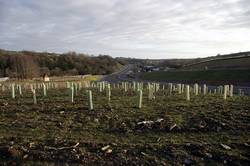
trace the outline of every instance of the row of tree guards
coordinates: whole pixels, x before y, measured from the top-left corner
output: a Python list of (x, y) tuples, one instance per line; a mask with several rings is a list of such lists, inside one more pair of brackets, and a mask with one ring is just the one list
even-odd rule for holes
[[(143, 93), (143, 89), (147, 94), (149, 100), (153, 100), (157, 97), (155, 95), (159, 90), (163, 90), (166, 94), (171, 95), (174, 93), (181, 94), (185, 94), (185, 99), (190, 102), (191, 94), (197, 96), (200, 94), (204, 95), (213, 93), (218, 94), (222, 96), (225, 101), (229, 97), (233, 97), (234, 93), (234, 86), (230, 85), (218, 86), (210, 90), (206, 84), (200, 85), (196, 83), (192, 85), (182, 84), (166, 83), (168, 84), (151, 83), (133, 82), (123, 82), (111, 84), (107, 82), (99, 82), (79, 81), (75, 82), (55, 82), (33, 83), (15, 83), (9, 84), (11, 83), (0, 84), (2, 92), (11, 90), (11, 97), (15, 100), (17, 92), (21, 96), (23, 95), (22, 90), (31, 90), (33, 97), (33, 103), (37, 105), (37, 96), (36, 91), (41, 89), (45, 98), (49, 89), (64, 89), (62, 88), (70, 89), (70, 94), (71, 103), (74, 103), (74, 98), (77, 94), (82, 88), (86, 88), (86, 92), (87, 96), (89, 110), (94, 110), (92, 92), (92, 88), (98, 89), (99, 93), (105, 91), (109, 103), (111, 99), (111, 89), (120, 89), (126, 92), (130, 90), (137, 92), (137, 101), (136, 107), (140, 109), (142, 107)], [(238, 95), (242, 96), (245, 92), (240, 89), (238, 91)]]

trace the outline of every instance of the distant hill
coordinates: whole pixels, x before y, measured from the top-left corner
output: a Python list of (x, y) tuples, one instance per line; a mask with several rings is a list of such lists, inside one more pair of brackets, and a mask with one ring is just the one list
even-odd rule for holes
[(144, 59), (130, 58), (126, 58), (120, 57), (115, 59), (119, 60), (121, 62), (128, 64), (135, 64), (139, 66), (157, 66), (163, 68), (167, 67), (174, 68), (180, 68), (186, 64), (193, 62), (194, 62), (195, 59)]
[(31, 78), (43, 75), (43, 74), (47, 74), (51, 76), (72, 75), (76, 75), (93, 74), (98, 75), (109, 74), (114, 72), (120, 69), (124, 65), (123, 63), (107, 55), (92, 56), (85, 54), (79, 54), (74, 52), (62, 53), (64, 54), (42, 52), (26, 51), (12, 51), (0, 50), (0, 77), (28, 78)]
[[(163, 60), (161, 64), (160, 63), (161, 67), (174, 67), (174, 70), (165, 71), (161, 71), (141, 73), (139, 77), (143, 80), (153, 81), (176, 82), (181, 83), (179, 82), (186, 83), (204, 83), (212, 85), (235, 84), (233, 85), (249, 86), (250, 78), (250, 52), (242, 52), (240, 53), (229, 54), (223, 55), (219, 55), (211, 57), (191, 59), (184, 59), (172, 60), (174, 59), (167, 60)], [(176, 65), (176, 67), (173, 66)]]
[(250, 69), (250, 52), (239, 52), (241, 53), (227, 54), (223, 55), (219, 55), (212, 57), (210, 57), (199, 59), (199, 61), (193, 62), (183, 65), (181, 69), (188, 70), (209, 70), (228, 69)]
[(250, 67), (250, 52), (238, 52), (240, 53), (235, 53), (222, 55), (218, 54), (217, 56), (214, 56), (202, 58), (182, 59), (144, 59), (124, 58), (115, 58), (125, 63), (129, 63), (136, 64), (142, 66), (148, 66), (148, 65), (152, 66), (157, 66), (163, 69), (165, 68), (169, 68), (183, 70), (200, 70), (209, 69), (213, 70), (222, 69), (249, 69)]

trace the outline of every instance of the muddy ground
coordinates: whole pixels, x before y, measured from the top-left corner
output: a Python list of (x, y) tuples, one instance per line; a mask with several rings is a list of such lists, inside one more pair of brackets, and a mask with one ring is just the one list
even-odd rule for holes
[(22, 97), (18, 95), (16, 99), (12, 99), (10, 92), (1, 92), (0, 99), (0, 165), (123, 165), (249, 165), (250, 159), (250, 97), (242, 96), (236, 96), (225, 101), (219, 95), (191, 96), (191, 102), (185, 101), (184, 96), (176, 94), (170, 96), (161, 91), (157, 95), (155, 100), (149, 101), (145, 90), (143, 101), (143, 109), (136, 109), (136, 95), (133, 91), (124, 92), (118, 89), (113, 89), (110, 105), (105, 96), (105, 92), (101, 93), (93, 89), (94, 111), (88, 111), (85, 89), (77, 93), (74, 104), (71, 103), (68, 89), (54, 90), (48, 90), (48, 97), (43, 97), (42, 92), (38, 92), (38, 104), (34, 106), (31, 92), (25, 92)]

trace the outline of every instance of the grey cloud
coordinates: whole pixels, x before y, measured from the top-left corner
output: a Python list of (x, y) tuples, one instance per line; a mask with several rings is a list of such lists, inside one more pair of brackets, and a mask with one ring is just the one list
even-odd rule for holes
[(205, 0), (201, 1), (191, 0), (182, 0), (178, 1), (172, 0), (106, 0), (99, 1), (87, 0), (76, 0), (72, 1), (66, 0), (45, 0), (41, 1), (27, 0), (18, 0), (6, 1), (0, 0), (0, 48), (19, 50), (26, 49), (30, 50), (63, 52), (71, 50), (93, 54), (105, 53), (114, 56), (123, 56), (157, 58), (174, 58), (216, 55), (218, 53), (224, 53), (241, 51), (249, 49), (249, 45), (250, 39), (245, 36), (250, 33), (249, 26), (249, 16), (250, 6), (248, 0)]

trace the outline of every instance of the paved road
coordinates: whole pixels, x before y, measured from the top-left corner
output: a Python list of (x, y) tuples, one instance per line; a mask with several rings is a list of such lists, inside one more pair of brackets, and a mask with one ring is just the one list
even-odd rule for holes
[[(134, 66), (133, 64), (128, 64), (130, 65), (127, 65), (121, 70), (117, 72), (113, 73), (109, 75), (104, 76), (101, 81), (106, 81), (111, 83), (115, 83), (123, 81), (133, 82), (132, 81), (148, 82), (152, 82), (154, 81), (150, 81), (140, 80), (137, 75), (138, 75), (138, 73), (134, 73), (135, 78), (129, 77), (128, 75), (131, 70), (133, 70)], [(250, 95), (250, 87), (246, 86), (234, 86), (234, 93), (237, 93), (240, 88), (246, 94)], [(218, 86), (209, 86), (208, 84), (208, 89), (212, 90), (216, 88)], [(165, 83), (169, 83), (167, 82), (159, 82), (163, 84)], [(174, 82), (177, 83), (179, 82)]]
[(130, 78), (129, 78), (127, 74), (133, 69), (134, 65), (130, 64), (127, 65), (121, 70), (117, 72), (113, 73), (109, 75), (104, 76), (101, 80), (102, 81), (107, 81), (112, 83), (122, 81), (128, 81), (132, 79)]

